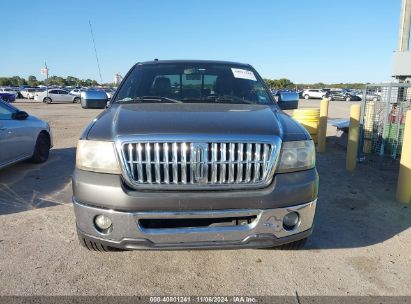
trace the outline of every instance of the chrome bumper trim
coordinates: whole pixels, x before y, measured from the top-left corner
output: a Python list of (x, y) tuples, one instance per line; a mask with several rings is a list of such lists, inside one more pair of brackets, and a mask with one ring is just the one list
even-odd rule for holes
[[(310, 232), (312, 228), (316, 205), (316, 200), (303, 204), (284, 208), (270, 209), (215, 210), (211, 211), (142, 212), (126, 212), (97, 208), (79, 203), (73, 198), (74, 209), (79, 233), (89, 238), (97, 239), (115, 247), (130, 249), (145, 247), (170, 248), (227, 247), (236, 247), (258, 241), (264, 248), (264, 240), (268, 243), (285, 243), (288, 238)], [(238, 226), (216, 227), (186, 228), (146, 229), (139, 226), (139, 219), (162, 218), (172, 219), (179, 218), (200, 218), (239, 217), (256, 216), (255, 220), (249, 224)], [(113, 230), (108, 234), (102, 234), (95, 229), (93, 220), (97, 214), (103, 214), (109, 216), (113, 223)], [(283, 218), (288, 212), (297, 211), (300, 216), (300, 223), (298, 227), (290, 231), (284, 229), (282, 223)]]

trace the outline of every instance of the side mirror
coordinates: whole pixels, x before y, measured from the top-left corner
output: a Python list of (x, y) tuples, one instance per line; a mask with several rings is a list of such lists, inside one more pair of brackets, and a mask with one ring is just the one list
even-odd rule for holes
[(23, 111), (18, 111), (12, 114), (12, 119), (17, 120), (23, 120), (28, 119), (26, 118), (30, 115), (27, 112)]
[(108, 101), (107, 95), (104, 91), (98, 90), (88, 90), (81, 93), (81, 104), (82, 108), (86, 109), (90, 108), (95, 109), (105, 109)]
[(299, 96), (300, 95), (296, 92), (279, 92), (277, 93), (278, 97), (278, 101), (277, 103), (279, 107), (283, 110), (287, 110), (296, 109), (298, 108)]

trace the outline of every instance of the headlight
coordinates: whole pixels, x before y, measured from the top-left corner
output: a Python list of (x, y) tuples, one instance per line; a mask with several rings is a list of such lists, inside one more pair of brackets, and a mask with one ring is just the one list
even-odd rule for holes
[(306, 141), (283, 142), (282, 145), (279, 163), (277, 172), (286, 172), (304, 170), (312, 168), (315, 166), (315, 146), (312, 140), (308, 140)]
[(96, 141), (88, 140), (79, 140), (77, 147), (76, 161), (76, 165), (78, 169), (89, 171), (99, 172), (104, 173), (119, 174), (121, 173), (120, 169), (115, 153), (115, 148), (113, 142)]

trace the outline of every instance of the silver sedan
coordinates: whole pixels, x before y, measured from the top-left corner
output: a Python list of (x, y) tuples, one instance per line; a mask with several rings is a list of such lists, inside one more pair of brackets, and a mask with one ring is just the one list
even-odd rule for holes
[(35, 102), (36, 101), (41, 101), (49, 104), (53, 102), (65, 102), (80, 103), (81, 100), (79, 96), (71, 95), (68, 91), (60, 89), (49, 89), (48, 91), (40, 92), (36, 93), (34, 97)]
[(35, 163), (42, 163), (47, 161), (52, 144), (52, 136), (50, 127), (48, 123), (43, 121), (20, 110), (7, 103), (0, 101), (0, 169), (15, 163), (28, 159)]

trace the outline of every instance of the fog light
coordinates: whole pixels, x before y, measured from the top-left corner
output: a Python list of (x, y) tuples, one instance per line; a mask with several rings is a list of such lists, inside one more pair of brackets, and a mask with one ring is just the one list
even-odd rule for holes
[(110, 218), (104, 215), (97, 215), (94, 220), (96, 227), (102, 231), (106, 231), (112, 226), (112, 222)]
[(292, 230), (296, 228), (298, 226), (299, 222), (299, 214), (296, 212), (291, 212), (287, 214), (286, 214), (283, 219), (283, 227), (287, 230)]

